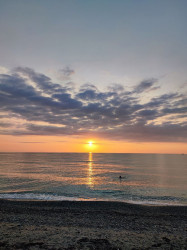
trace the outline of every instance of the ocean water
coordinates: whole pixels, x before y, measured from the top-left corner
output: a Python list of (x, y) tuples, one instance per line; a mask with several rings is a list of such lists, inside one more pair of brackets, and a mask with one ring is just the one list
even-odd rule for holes
[[(111, 154), (89, 153), (0, 153), (0, 198), (39, 200), (95, 200), (118, 201), (142, 204), (177, 205), (187, 205), (187, 155), (146, 154)], [(122, 176), (121, 180), (118, 176)]]

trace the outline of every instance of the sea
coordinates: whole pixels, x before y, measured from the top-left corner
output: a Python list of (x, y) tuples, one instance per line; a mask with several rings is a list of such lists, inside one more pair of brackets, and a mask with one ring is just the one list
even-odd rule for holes
[(129, 154), (95, 153), (0, 153), (0, 199), (38, 200), (43, 200), (60, 201), (64, 200), (77, 201), (115, 201), (139, 204), (156, 205), (187, 205), (187, 155), (161, 154)]

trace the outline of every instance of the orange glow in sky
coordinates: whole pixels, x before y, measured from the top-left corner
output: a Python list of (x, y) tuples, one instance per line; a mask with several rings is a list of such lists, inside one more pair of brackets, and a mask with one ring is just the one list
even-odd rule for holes
[(52, 136), (25, 136), (19, 137), (15, 136), (1, 135), (0, 138), (0, 152), (83, 152), (90, 153), (88, 152), (97, 153), (165, 153), (178, 154), (187, 153), (187, 148), (185, 143), (151, 142), (131, 142), (117, 141), (107, 140), (97, 138), (91, 139), (81, 138), (77, 138)]

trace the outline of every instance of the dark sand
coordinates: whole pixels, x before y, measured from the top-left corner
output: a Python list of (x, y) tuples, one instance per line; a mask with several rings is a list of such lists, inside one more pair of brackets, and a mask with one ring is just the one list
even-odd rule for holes
[(124, 203), (112, 202), (71, 202), (65, 201), (61, 202), (33, 201), (20, 201), (0, 200), (0, 249), (64, 249), (68, 250), (79, 249), (115, 250), (118, 249), (186, 249), (186, 237), (187, 207), (168, 206), (164, 207), (132, 205)]

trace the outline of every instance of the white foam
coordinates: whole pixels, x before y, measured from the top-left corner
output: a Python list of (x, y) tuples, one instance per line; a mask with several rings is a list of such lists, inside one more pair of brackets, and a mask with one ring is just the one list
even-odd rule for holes
[(151, 205), (155, 206), (153, 205), (158, 206), (186, 206), (186, 204), (183, 204), (175, 202), (171, 201), (173, 202), (165, 201), (150, 201), (146, 200), (140, 201), (129, 200), (125, 201), (125, 202), (133, 204), (142, 205)]
[(144, 200), (140, 201), (134, 200), (125, 200), (100, 198), (83, 198), (73, 197), (63, 196), (51, 194), (45, 194), (27, 193), (3, 193), (5, 194), (0, 194), (0, 199), (10, 199), (15, 200), (13, 199), (20, 200), (30, 200), (57, 201), (100, 201), (119, 202), (123, 202), (133, 204), (145, 205), (160, 206), (186, 206), (187, 204), (177, 203), (178, 202), (160, 201), (154, 201)]
[(12, 199), (29, 200), (45, 200), (58, 201), (62, 201), (66, 200), (71, 201), (78, 201), (83, 199), (72, 197), (61, 196), (53, 195), (43, 194), (27, 193), (22, 194), (14, 193), (7, 193), (5, 194), (0, 194), (0, 199)]

